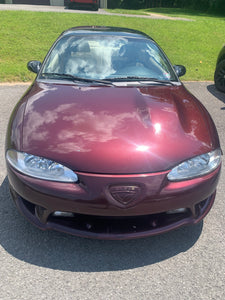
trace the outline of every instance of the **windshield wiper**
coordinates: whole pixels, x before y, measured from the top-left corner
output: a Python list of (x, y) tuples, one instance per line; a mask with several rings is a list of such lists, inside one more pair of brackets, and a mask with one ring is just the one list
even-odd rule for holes
[(119, 77), (111, 78), (109, 79), (116, 82), (119, 81), (138, 81), (142, 82), (142, 81), (146, 82), (147, 85), (147, 82), (152, 83), (152, 82), (154, 83), (166, 85), (174, 85), (174, 83), (172, 81), (168, 80), (162, 80), (154, 78), (147, 77), (131, 76), (128, 76), (124, 77)]
[(90, 83), (96, 83), (100, 84), (109, 85), (113, 86), (114, 85), (111, 81), (107, 80), (103, 80), (95, 79), (84, 78), (72, 75), (73, 74), (61, 73), (42, 73), (41, 75), (44, 77), (57, 77), (59, 79), (69, 79), (73, 81), (85, 82)]

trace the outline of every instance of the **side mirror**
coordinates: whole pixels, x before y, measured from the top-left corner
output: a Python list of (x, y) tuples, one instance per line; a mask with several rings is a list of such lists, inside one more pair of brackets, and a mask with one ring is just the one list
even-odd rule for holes
[(178, 77), (180, 77), (186, 74), (186, 68), (182, 65), (174, 65), (173, 67)]
[(27, 66), (28, 70), (37, 74), (40, 70), (41, 66), (41, 62), (40, 61), (32, 60), (34, 61), (29, 61), (27, 64)]

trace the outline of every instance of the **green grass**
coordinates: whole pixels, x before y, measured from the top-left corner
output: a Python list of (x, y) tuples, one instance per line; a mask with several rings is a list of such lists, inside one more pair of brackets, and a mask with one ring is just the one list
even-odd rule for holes
[(193, 20), (192, 22), (168, 20), (161, 20), (141, 18), (130, 18), (125, 17), (84, 14), (52, 13), (13, 11), (0, 11), (0, 82), (31, 81), (36, 76), (27, 70), (26, 65), (28, 61), (33, 59), (42, 60), (51, 45), (62, 31), (74, 26), (91, 25), (118, 26), (131, 28), (140, 30), (148, 34), (156, 40), (167, 54), (173, 64), (181, 64), (185, 65), (187, 69), (187, 74), (181, 79), (186, 80), (212, 80), (217, 56), (220, 49), (225, 41), (224, 31), (225, 27), (225, 18), (202, 14), (191, 11), (177, 10), (161, 10), (154, 9), (146, 12), (163, 13), (172, 16), (176, 16), (188, 18)]

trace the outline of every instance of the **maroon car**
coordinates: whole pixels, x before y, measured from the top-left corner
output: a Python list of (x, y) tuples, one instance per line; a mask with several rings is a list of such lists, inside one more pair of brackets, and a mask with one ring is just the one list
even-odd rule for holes
[(32, 223), (41, 229), (53, 229), (85, 237), (109, 239), (125, 239), (149, 236), (165, 232), (187, 224), (195, 224), (204, 218), (213, 204), (221, 166), (221, 150), (216, 128), (209, 114), (200, 102), (186, 90), (177, 77), (185, 74), (185, 68), (179, 65), (172, 66), (163, 52), (152, 39), (143, 33), (129, 29), (91, 26), (72, 28), (62, 33), (50, 50), (43, 63), (36, 61), (28, 62), (28, 68), (37, 74), (37, 78), (15, 107), (9, 122), (6, 143), (6, 160), (11, 193), (20, 212)]

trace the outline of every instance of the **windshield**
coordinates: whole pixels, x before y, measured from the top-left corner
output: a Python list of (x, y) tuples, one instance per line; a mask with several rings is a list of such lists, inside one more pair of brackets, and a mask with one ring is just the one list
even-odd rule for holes
[(176, 76), (172, 68), (164, 54), (152, 40), (145, 39), (113, 36), (94, 35), (74, 36), (65, 36), (58, 41), (47, 58), (42, 70), (42, 74), (69, 74), (78, 77), (90, 79), (106, 79), (110, 80), (117, 79), (139, 79), (153, 78), (159, 80), (177, 80)]

